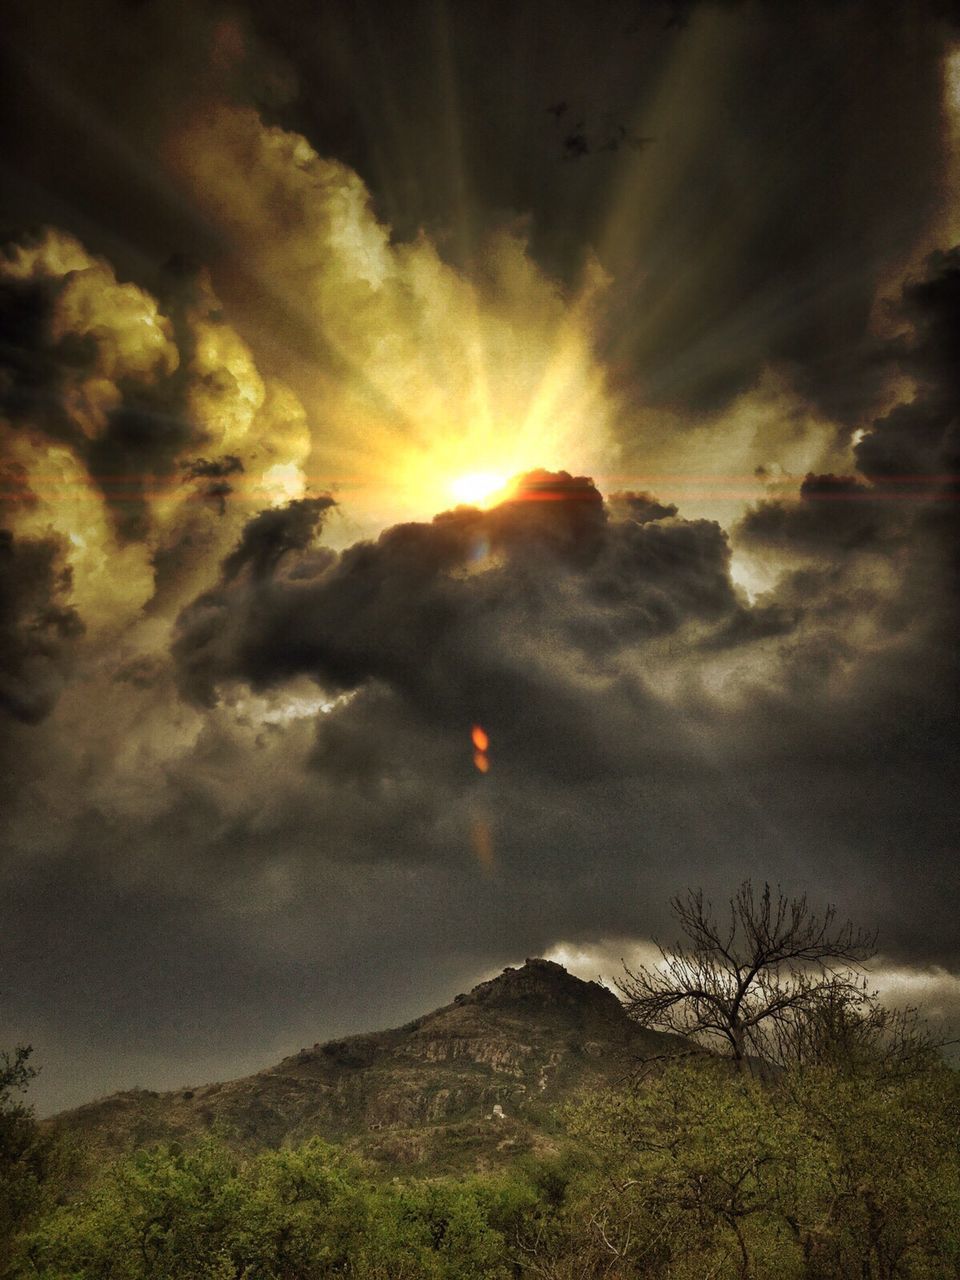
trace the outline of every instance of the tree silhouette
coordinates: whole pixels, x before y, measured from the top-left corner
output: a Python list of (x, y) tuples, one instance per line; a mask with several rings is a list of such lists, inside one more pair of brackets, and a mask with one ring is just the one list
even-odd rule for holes
[(789, 898), (765, 884), (758, 896), (747, 879), (729, 902), (724, 918), (720, 919), (700, 889), (676, 896), (671, 904), (684, 938), (668, 948), (659, 945), (661, 962), (633, 970), (624, 965), (625, 976), (617, 982), (627, 1013), (641, 1025), (723, 1045), (740, 1067), (752, 1056), (766, 1059), (776, 1056), (776, 1048), (795, 1042), (797, 1028), (813, 1020), (826, 1006), (858, 1007), (867, 997), (860, 966), (874, 953), (876, 936), (837, 920), (835, 908), (829, 905), (821, 915), (811, 908), (805, 895)]

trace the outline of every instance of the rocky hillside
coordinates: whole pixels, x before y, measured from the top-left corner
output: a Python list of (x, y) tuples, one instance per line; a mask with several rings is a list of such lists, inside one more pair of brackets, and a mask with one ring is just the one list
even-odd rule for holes
[(55, 1117), (50, 1125), (78, 1135), (87, 1147), (105, 1156), (163, 1139), (188, 1140), (213, 1128), (239, 1145), (252, 1149), (298, 1143), (313, 1135), (345, 1144), (381, 1163), (442, 1170), (485, 1166), (525, 1150), (550, 1147), (553, 1105), (625, 1076), (641, 1058), (661, 1053), (669, 1037), (639, 1029), (625, 1017), (617, 997), (598, 983), (580, 981), (556, 963), (536, 958), (456, 998), (453, 1003), (397, 1029), (316, 1044), (253, 1076), (160, 1095), (144, 1089), (120, 1093)]

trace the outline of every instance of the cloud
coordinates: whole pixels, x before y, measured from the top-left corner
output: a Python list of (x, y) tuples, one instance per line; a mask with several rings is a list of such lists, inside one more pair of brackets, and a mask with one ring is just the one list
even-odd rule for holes
[(869, 547), (883, 549), (884, 535), (892, 534), (889, 508), (870, 486), (855, 477), (808, 474), (800, 487), (799, 501), (778, 500), (759, 504), (748, 512), (737, 528), (739, 537), (747, 543), (794, 556), (852, 552)]
[(595, 264), (585, 271), (576, 289), (564, 288), (532, 259), (522, 223), (490, 228), (469, 274), (446, 261), (439, 242), (422, 233), (400, 241), (377, 215), (370, 187), (354, 168), (318, 152), (302, 134), (270, 124), (253, 108), (222, 103), (198, 113), (167, 143), (166, 162), (185, 191), (223, 231), (231, 250), (221, 275), (243, 270), (245, 302), (256, 296), (259, 321), (256, 339), (323, 425), (314, 436), (311, 473), (348, 494), (352, 511), (371, 529), (408, 516), (421, 518), (450, 499), (451, 487), (462, 474), (480, 471), (503, 476), (541, 465), (597, 467), (612, 461), (617, 410), (594, 350), (597, 307), (609, 280)]
[(610, 499), (611, 506), (615, 508), (623, 508), (630, 518), (640, 524), (677, 515), (679, 510), (675, 503), (665, 504), (660, 502), (649, 493), (622, 492), (613, 494)]
[(516, 496), (487, 512), (462, 507), (425, 523), (399, 525), (334, 557), (309, 547), (306, 539), (317, 519), (318, 508), (294, 504), (251, 522), (225, 564), (222, 582), (181, 614), (174, 650), (186, 691), (209, 703), (219, 682), (245, 679), (260, 689), (304, 673), (333, 690), (355, 689), (369, 681), (382, 681), (436, 722), (456, 723), (471, 718), (504, 729), (532, 696), (541, 707), (530, 715), (548, 735), (567, 709), (574, 724), (581, 718), (567, 703), (586, 694), (590, 675), (605, 683), (634, 668), (637, 645), (659, 641), (685, 627), (706, 628), (727, 618), (737, 605), (728, 575), (728, 548), (720, 527), (704, 522), (610, 521), (597, 490), (588, 479), (537, 471), (521, 479)]
[[(876, 305), (935, 217), (942, 163), (941, 24), (894, 5), (866, 24), (859, 4), (778, 15), (703, 5), (665, 39), (653, 8), (633, 42), (618, 11), (563, 4), (530, 46), (525, 15), (480, 24), (467, 6), (451, 11), (449, 60), (418, 21), (381, 10), (376, 41), (354, 6), (192, 9), (186, 18), (96, 0), (98, 40), (41, 4), (18, 18), (4, 59), (23, 94), (11, 143), (12, 207), (49, 229), (12, 237), (0, 261), (1, 653), (7, 737), (3, 816), (5, 1011), (46, 1062), (52, 1096), (79, 1102), (123, 1062), (168, 1084), (268, 1061), (296, 1043), (414, 1016), (498, 965), (560, 944), (589, 956), (662, 930), (668, 895), (690, 883), (721, 894), (745, 875), (781, 880), (880, 928), (891, 966), (957, 968), (955, 861), (957, 250), (936, 254), (886, 311)], [(600, 166), (558, 165), (547, 104), (581, 95), (592, 120), (611, 105), (657, 145), (595, 157)], [(449, 482), (478, 470), (527, 473), (518, 495), (490, 510), (450, 509)], [(488, 774), (473, 767), (472, 725), (490, 734)], [(505, 43), (531, 57), (520, 100)]]
[(330, 497), (303, 499), (289, 503), (284, 508), (264, 511), (252, 519), (245, 527), (238, 545), (223, 562), (224, 580), (229, 582), (246, 568), (255, 580), (268, 576), (284, 556), (291, 552), (302, 551), (310, 544), (323, 512), (335, 504)]
[(899, 404), (873, 424), (856, 446), (857, 465), (865, 475), (908, 496), (919, 487), (921, 496), (930, 496), (931, 489), (952, 492), (960, 460), (960, 436), (955, 421), (960, 392), (955, 356), (960, 334), (960, 246), (933, 254), (926, 260), (924, 276), (905, 283), (895, 315), (910, 327), (897, 348), (901, 368), (916, 386), (913, 400)]
[[(288, 680), (307, 677), (326, 691), (353, 694), (319, 720), (309, 769), (338, 783), (328, 814), (339, 853), (438, 864), (463, 855), (476, 805), (491, 805), (498, 864), (516, 894), (541, 893), (536, 916), (548, 931), (576, 918), (583, 937), (600, 928), (599, 916), (627, 918), (615, 888), (624, 876), (669, 887), (693, 878), (720, 885), (743, 870), (821, 886), (854, 905), (871, 884), (871, 908), (892, 953), (957, 963), (949, 919), (919, 883), (909, 902), (896, 887), (921, 848), (930, 885), (950, 873), (949, 775), (955, 764), (953, 592), (944, 590), (952, 507), (928, 490), (901, 501), (868, 475), (810, 474), (794, 499), (778, 498), (753, 508), (729, 538), (714, 522), (687, 520), (648, 494), (617, 496), (605, 505), (589, 480), (541, 472), (526, 478), (516, 498), (485, 512), (467, 508), (391, 528), (334, 556), (315, 541), (289, 547), (263, 572), (229, 574), (181, 613), (174, 652), (183, 691), (204, 705), (231, 701), (243, 687), (279, 692)], [(731, 577), (731, 545), (766, 562), (774, 584), (750, 603)], [(588, 858), (596, 879), (594, 915), (580, 894), (576, 912), (554, 877), (569, 875)], [(491, 771), (480, 792), (465, 742), (472, 722), (491, 733)]]
[(156, 612), (211, 572), (248, 514), (250, 502), (259, 506), (303, 490), (302, 464), (310, 443), (303, 410), (286, 387), (260, 376), (249, 350), (222, 316), (204, 273), (173, 267), (164, 282), (165, 307), (141, 286), (119, 280), (108, 263), (89, 254), (74, 237), (48, 228), (44, 233), (9, 241), (0, 260), (0, 424), (4, 453), (16, 473), (16, 489), (7, 486), (2, 497), (15, 530), (41, 539), (50, 528), (63, 540), (72, 578), (72, 603), (94, 629), (131, 620), (143, 606)]
[[(927, 1019), (935, 1035), (952, 1035), (960, 1020), (960, 975), (936, 965), (914, 966), (888, 961), (882, 955), (874, 958), (867, 967), (869, 988), (878, 994), (882, 1003), (892, 1008), (917, 1011), (922, 1019)], [(655, 967), (662, 958), (658, 947), (651, 942), (637, 943), (634, 938), (599, 938), (585, 946), (559, 942), (548, 951), (546, 958), (561, 964), (584, 981), (599, 980), (615, 991), (615, 981), (624, 976), (624, 965), (635, 971), (641, 966)], [(674, 938), (673, 932), (665, 935), (668, 953)], [(955, 1049), (951, 1045), (951, 1058), (956, 1058)]]
[(67, 676), (71, 646), (83, 630), (82, 621), (66, 601), (69, 595), (69, 571), (63, 568), (56, 541), (16, 540), (8, 530), (0, 530), (0, 711), (28, 724), (42, 720), (50, 711)]
[(222, 459), (213, 461), (203, 458), (198, 458), (183, 464), (184, 474), (193, 479), (202, 479), (210, 481), (202, 489), (203, 495), (216, 503), (221, 516), (226, 515), (226, 500), (234, 490), (227, 477), (244, 472), (243, 461), (235, 455), (227, 454)]

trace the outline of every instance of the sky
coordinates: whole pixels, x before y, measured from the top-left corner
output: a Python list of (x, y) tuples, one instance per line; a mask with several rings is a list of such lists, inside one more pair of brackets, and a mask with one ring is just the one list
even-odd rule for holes
[(960, 315), (960, 31), (947, 6), (893, 0), (803, 4), (548, 0), (276, 0), (271, 5), (153, 0), (7, 0), (0, 86), (0, 1044), (32, 1043), (41, 1113), (134, 1085), (160, 1089), (241, 1075), (314, 1041), (404, 1022), (526, 956), (551, 955), (584, 977), (611, 976), (670, 933), (669, 897), (692, 886), (723, 902), (745, 878), (771, 882), (879, 932), (876, 985), (941, 1019), (960, 1011), (960, 933), (956, 928)]

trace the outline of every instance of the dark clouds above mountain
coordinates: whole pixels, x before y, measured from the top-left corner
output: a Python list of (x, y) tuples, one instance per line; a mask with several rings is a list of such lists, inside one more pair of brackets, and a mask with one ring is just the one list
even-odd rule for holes
[[(253, 1067), (301, 1041), (410, 1017), (495, 967), (565, 942), (604, 953), (662, 930), (668, 895), (689, 883), (723, 894), (744, 875), (783, 881), (878, 927), (889, 963), (960, 970), (954, 915), (960, 258), (949, 243), (960, 131), (945, 95), (954, 30), (935, 5), (694, 5), (681, 25), (668, 5), (310, 6), (121, 6), (96, 0), (87, 16), (14, 5), (5, 60), (8, 243), (0, 261), (0, 707), (5, 714), (0, 1040), (35, 1039), (52, 1104), (132, 1081), (166, 1084)], [(484, 510), (453, 504), (444, 485), (487, 431), (506, 459), (522, 437), (527, 475), (516, 494)], [(707, 515), (679, 495), (675, 473), (690, 474), (715, 501)], [(489, 773), (474, 768), (472, 726), (489, 733)], [(651, 143), (607, 147), (621, 123)], [(565, 129), (586, 139), (571, 160)]]

